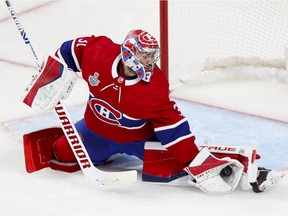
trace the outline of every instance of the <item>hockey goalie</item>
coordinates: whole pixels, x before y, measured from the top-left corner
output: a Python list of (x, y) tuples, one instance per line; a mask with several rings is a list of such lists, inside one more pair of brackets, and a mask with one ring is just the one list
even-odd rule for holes
[[(238, 187), (245, 190), (251, 190), (255, 192), (263, 192), (281, 180), (285, 174), (256, 166), (254, 161), (260, 158), (255, 149), (249, 147), (217, 146), (196, 146), (195, 137), (191, 132), (186, 118), (177, 107), (176, 103), (169, 98), (169, 85), (162, 71), (156, 64), (160, 57), (160, 50), (158, 42), (152, 35), (145, 31), (138, 29), (129, 31), (122, 44), (114, 43), (111, 39), (105, 36), (90, 36), (78, 38), (64, 42), (55, 53), (55, 56), (49, 56), (41, 68), (39, 73), (33, 77), (32, 81), (23, 94), (23, 102), (38, 112), (48, 111), (54, 108), (58, 102), (68, 97), (79, 74), (81, 74), (88, 86), (89, 92), (84, 118), (75, 123), (75, 127), (93, 163), (98, 166), (105, 165), (114, 154), (123, 154), (136, 156), (143, 161), (142, 181), (169, 184), (184, 184), (198, 188), (207, 193), (228, 193), (234, 191)], [(78, 142), (64, 135), (62, 128), (49, 128), (23, 135), (26, 168), (29, 173), (48, 167), (57, 170), (68, 172), (74, 172), (80, 169), (69, 142)]]

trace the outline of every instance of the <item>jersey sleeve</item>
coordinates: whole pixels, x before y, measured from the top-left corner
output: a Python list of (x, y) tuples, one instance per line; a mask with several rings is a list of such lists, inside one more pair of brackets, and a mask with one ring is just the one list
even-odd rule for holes
[(77, 39), (67, 41), (62, 44), (58, 50), (57, 50), (55, 55), (61, 59), (64, 60), (68, 67), (70, 69), (76, 72), (82, 72), (81, 69), (81, 64), (83, 56), (84, 51), (88, 44), (90, 39), (90, 37), (82, 37), (80, 38), (75, 38)]
[(172, 101), (170, 101), (165, 109), (162, 109), (161, 113), (158, 117), (153, 120), (154, 128), (157, 137), (160, 141), (163, 146), (168, 150), (172, 152), (172, 153), (179, 162), (184, 163), (190, 162), (199, 152), (198, 148), (195, 144), (195, 136), (191, 133), (189, 125), (187, 120), (181, 113), (178, 109), (176, 103)]
[(159, 80), (156, 84), (157, 87), (153, 88), (153, 92), (150, 97), (155, 102), (150, 102), (155, 104), (153, 112), (154, 115), (152, 119), (153, 128), (157, 137), (165, 148), (172, 153), (177, 160), (182, 163), (186, 163), (191, 161), (199, 152), (198, 148), (195, 144), (195, 136), (191, 132), (188, 122), (185, 116), (182, 114), (177, 105), (174, 101), (170, 99), (169, 94), (169, 86), (168, 82), (163, 82), (163, 77), (158, 79), (157, 74), (154, 78)]

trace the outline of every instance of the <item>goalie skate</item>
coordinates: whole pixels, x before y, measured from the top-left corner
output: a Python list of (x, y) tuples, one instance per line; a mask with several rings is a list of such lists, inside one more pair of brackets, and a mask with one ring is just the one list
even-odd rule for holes
[(280, 173), (272, 170), (266, 169), (262, 167), (259, 167), (258, 170), (258, 176), (256, 182), (252, 183), (251, 182), (252, 189), (255, 193), (259, 193), (264, 191), (268, 189), (280, 181), (285, 175), (284, 173)]

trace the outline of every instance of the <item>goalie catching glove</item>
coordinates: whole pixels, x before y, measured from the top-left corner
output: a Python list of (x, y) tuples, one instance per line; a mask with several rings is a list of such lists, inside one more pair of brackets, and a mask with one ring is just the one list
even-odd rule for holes
[(231, 192), (235, 189), (239, 182), (241, 178), (243, 172), (244, 166), (238, 161), (227, 157), (219, 159), (214, 156), (204, 147), (195, 158), (189, 165), (189, 166), (184, 169), (192, 178), (191, 180), (188, 180), (188, 183), (198, 188), (207, 193), (227, 193)]
[(40, 68), (40, 72), (33, 76), (31, 81), (29, 85), (25, 90), (21, 98), (23, 102), (29, 106), (33, 109), (38, 112), (47, 111), (53, 109), (60, 100), (67, 99), (75, 83), (78, 76), (77, 73), (68, 69), (65, 63), (64, 63), (58, 58), (49, 55), (44, 65)]

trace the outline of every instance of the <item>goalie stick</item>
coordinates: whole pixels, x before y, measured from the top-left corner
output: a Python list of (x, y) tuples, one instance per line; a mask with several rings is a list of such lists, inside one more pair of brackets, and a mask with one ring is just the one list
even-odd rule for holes
[[(75, 127), (67, 113), (65, 109), (59, 101), (54, 110), (58, 117), (61, 123), (61, 127), (77, 160), (85, 177), (90, 181), (93, 181), (101, 185), (113, 185), (131, 183), (137, 180), (137, 171), (135, 170), (115, 172), (106, 172), (96, 168), (93, 164), (78, 133)], [(33, 57), (33, 58), (38, 70), (40, 67), (39, 60), (25, 31), (18, 18), (16, 13), (9, 0), (5, 0), (8, 9), (25, 43), (29, 48)]]

